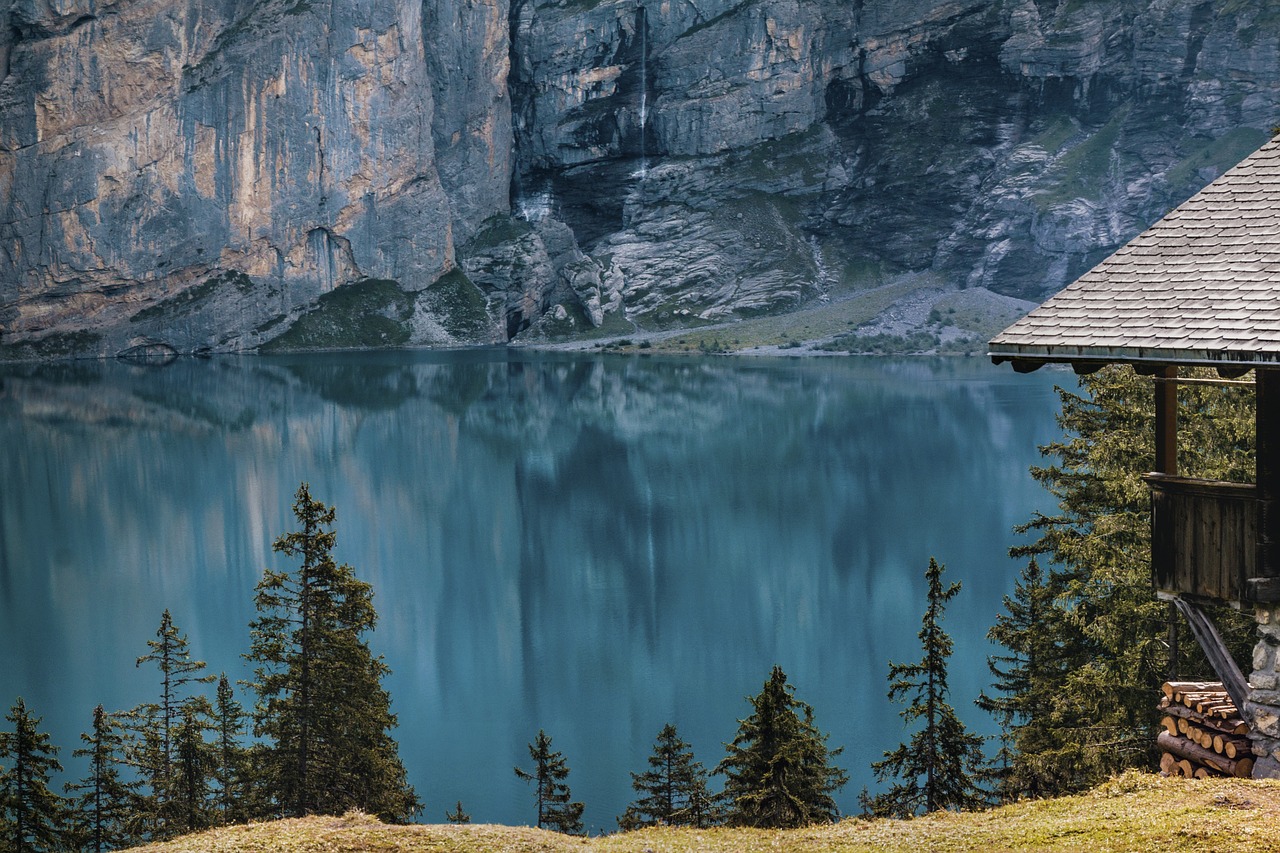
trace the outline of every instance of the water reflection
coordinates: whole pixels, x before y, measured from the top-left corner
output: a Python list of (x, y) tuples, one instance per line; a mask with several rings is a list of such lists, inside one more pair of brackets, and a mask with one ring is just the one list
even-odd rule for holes
[(1004, 558), (1013, 525), (1047, 502), (1025, 472), (1054, 431), (1053, 375), (1019, 377), (977, 361), (656, 359), (548, 356), (483, 351), (188, 360), (160, 369), (110, 363), (6, 370), (0, 392), (0, 701), (23, 695), (68, 754), (96, 702), (121, 709), (156, 696), (149, 674), (133, 669), (166, 606), (212, 669), (244, 678), (252, 591), (263, 565), (278, 566), (269, 542), (289, 527), (291, 495), (301, 480), (339, 511), (338, 555), (374, 584), (382, 620), (373, 645), (388, 659), (403, 757), (434, 821), (459, 798), (478, 821), (532, 821), (529, 791), (510, 772), (540, 726), (566, 754), (589, 827), (610, 828), (631, 797), (627, 771), (640, 769), (659, 727), (672, 720), (710, 767), (774, 663), (781, 664), (844, 754), (853, 779), (839, 802), (851, 811), (871, 760), (900, 739), (896, 708), (884, 701), (886, 661), (915, 658), (927, 558), (936, 554), (966, 586), (947, 618), (956, 643), (955, 702), (974, 725), (991, 726), (966, 706), (985, 682), (985, 632), (1019, 567)]

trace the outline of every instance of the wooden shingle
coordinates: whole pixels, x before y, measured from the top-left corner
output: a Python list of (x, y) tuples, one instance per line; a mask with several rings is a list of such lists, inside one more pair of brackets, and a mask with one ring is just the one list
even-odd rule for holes
[(1280, 141), (1272, 140), (1050, 299), (992, 339), (989, 349), (993, 361), (1064, 362), (1152, 362), (1162, 364), (1244, 365), (1280, 363)]

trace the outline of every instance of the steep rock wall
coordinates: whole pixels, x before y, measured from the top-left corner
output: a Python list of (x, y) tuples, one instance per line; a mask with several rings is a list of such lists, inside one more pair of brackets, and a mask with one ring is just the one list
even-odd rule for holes
[(1261, 142), (1280, 113), (1280, 12), (1239, 0), (898, 0), (876, 3), (829, 0), (375, 0), (357, 5), (321, 0), (11, 0), (0, 8), (0, 351), (8, 357), (111, 354), (138, 347), (176, 350), (483, 342), (701, 324), (851, 297), (901, 276), (927, 273), (945, 289), (977, 287), (1036, 300), (1062, 286)]

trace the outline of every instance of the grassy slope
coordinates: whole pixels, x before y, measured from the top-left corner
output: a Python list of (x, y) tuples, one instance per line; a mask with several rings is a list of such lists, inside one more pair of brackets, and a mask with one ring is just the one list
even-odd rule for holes
[(653, 829), (589, 839), (572, 838), (529, 828), (443, 825), (388, 827), (360, 814), (337, 818), (320, 817), (222, 829), (140, 849), (157, 853), (227, 853), (279, 851), (283, 853), (344, 853), (350, 851), (431, 851), (438, 853), (461, 851), (547, 851), (682, 853), (753, 853), (757, 851), (901, 851), (905, 853), (948, 853), (952, 851), (1064, 851), (1128, 853), (1186, 850), (1243, 853), (1273, 848), (1280, 833), (1280, 782), (1166, 779), (1150, 774), (1128, 773), (1085, 795), (1017, 804), (986, 812), (965, 814), (945, 813), (909, 821), (866, 821), (851, 819), (836, 825), (784, 832), (721, 829), (703, 830)]

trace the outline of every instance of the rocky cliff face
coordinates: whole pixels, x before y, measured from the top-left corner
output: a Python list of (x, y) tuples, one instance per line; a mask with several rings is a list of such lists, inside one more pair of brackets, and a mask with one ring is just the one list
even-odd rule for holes
[(922, 271), (941, 290), (972, 288), (1037, 300), (1063, 285), (1263, 141), (1280, 112), (1280, 11), (1240, 0), (895, 0), (878, 4), (837, 0), (368, 0), (360, 5), (310, 0), (0, 0), (0, 346), (7, 357), (308, 346), (496, 342), (711, 323), (859, 296)]

